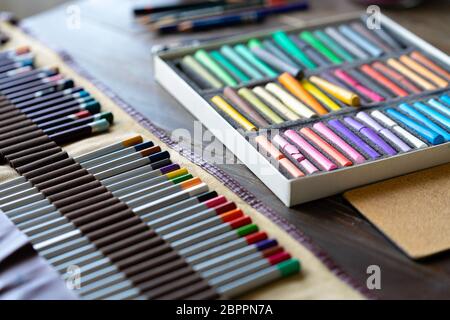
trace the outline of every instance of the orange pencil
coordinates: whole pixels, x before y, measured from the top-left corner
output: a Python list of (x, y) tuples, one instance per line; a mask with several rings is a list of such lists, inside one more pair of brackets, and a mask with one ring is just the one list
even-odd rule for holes
[(318, 101), (305, 89), (303, 87), (300, 82), (291, 75), (286, 72), (280, 75), (278, 79), (280, 83), (284, 86), (295, 96), (308, 106), (310, 107), (320, 115), (324, 115), (328, 113), (328, 110), (321, 105), (319, 101)]
[(407, 56), (403, 55), (399, 58), (400, 61), (413, 70), (420, 74), (424, 77), (431, 81), (438, 86), (442, 88), (446, 88), (448, 86), (448, 82), (443, 79), (432, 72), (428, 69), (424, 67)]
[(392, 58), (391, 58), (387, 60), (387, 64), (389, 65), (405, 76), (407, 77), (421, 87), (426, 90), (434, 90), (438, 89), (432, 84), (407, 67), (403, 64), (396, 60)]
[(202, 183), (202, 181), (200, 178), (196, 177), (193, 178), (188, 180), (180, 183), (179, 186), (182, 190), (185, 190), (198, 185)]
[(422, 54), (416, 51), (413, 51), (410, 55), (413, 59), (419, 62), (430, 69), (434, 71), (442, 76), (447, 77), (445, 78), (450, 79), (450, 73), (433, 62), (433, 61), (426, 57)]
[(422, 90), (420, 89), (408, 80), (403, 76), (391, 68), (385, 65), (380, 62), (374, 62), (372, 65), (373, 68), (381, 72), (385, 75), (397, 81), (405, 88), (411, 92), (416, 94), (422, 92)]
[(398, 86), (393, 82), (386, 77), (370, 66), (366, 64), (365, 64), (360, 67), (362, 71), (385, 87), (398, 96), (402, 97), (409, 96), (408, 92), (404, 90)]
[(353, 163), (341, 153), (327, 142), (324, 140), (312, 130), (309, 128), (302, 128), (300, 131), (302, 134), (313, 142), (331, 157), (337, 161), (341, 166), (351, 166)]

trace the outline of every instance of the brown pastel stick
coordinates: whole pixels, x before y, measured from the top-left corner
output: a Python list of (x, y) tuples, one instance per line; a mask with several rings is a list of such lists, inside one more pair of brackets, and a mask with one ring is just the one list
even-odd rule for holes
[(26, 119), (12, 124), (7, 126), (3, 127), (0, 128), (0, 134), (2, 134), (11, 131), (27, 126), (34, 124), (34, 122), (30, 119), (26, 118)]
[[(88, 197), (85, 198), (85, 199), (69, 205), (63, 206), (65, 207), (60, 207), (59, 210), (62, 214), (67, 215), (77, 211), (95, 204), (99, 202), (102, 202), (108, 199), (114, 198), (112, 194), (109, 192), (101, 192), (101, 193)], [(86, 192), (91, 192), (91, 190), (90, 190)]]
[(75, 163), (75, 161), (71, 158), (67, 158), (62, 160), (45, 166), (23, 174), (25, 178), (29, 179), (27, 180), (32, 180), (32, 179), (48, 173), (50, 173), (54, 171), (71, 165)]
[(91, 241), (93, 241), (104, 237), (137, 224), (142, 223), (142, 220), (137, 216), (133, 213), (132, 217), (128, 219), (120, 221), (116, 223), (95, 231), (90, 233), (87, 235)]
[(30, 148), (46, 143), (50, 141), (49, 137), (45, 135), (43, 135), (33, 139), (16, 144), (10, 146), (2, 149), (0, 149), (0, 153), (7, 159), (8, 159), (8, 155), (25, 149)]
[(42, 167), (68, 158), (69, 157), (67, 153), (65, 152), (59, 152), (51, 155), (28, 164), (18, 167), (15, 168), (18, 173), (21, 174), (25, 174), (31, 171), (38, 169)]
[[(136, 243), (139, 243), (147, 239), (151, 239), (154, 243), (154, 247), (155, 247), (164, 243), (161, 237), (157, 237), (156, 233), (152, 230), (139, 229), (134, 235), (129, 235), (118, 241), (117, 240), (107, 246), (103, 246), (101, 250), (104, 254), (109, 255), (120, 250)], [(132, 227), (135, 228), (137, 227)]]
[(269, 124), (252, 106), (239, 96), (239, 95), (235, 90), (230, 87), (226, 87), (223, 92), (224, 96), (229, 100), (242, 111), (246, 113), (250, 118), (254, 120), (254, 122), (260, 126), (260, 127), (264, 127), (269, 126)]
[[(143, 261), (137, 264), (131, 264), (126, 268), (121, 268), (120, 270), (127, 275), (128, 278), (134, 283), (141, 288), (144, 289), (147, 282), (153, 281), (155, 279), (167, 273), (178, 269), (185, 268), (187, 265), (185, 261), (173, 250), (171, 250), (161, 255), (159, 255)], [(151, 250), (156, 251), (163, 247), (159, 246)], [(116, 265), (120, 265), (120, 262), (116, 262)]]
[[(89, 183), (67, 190), (65, 190), (56, 194), (54, 194), (48, 197), (49, 201), (51, 202), (55, 202), (68, 198), (76, 197), (79, 196), (82, 192), (97, 188), (97, 187), (101, 186), (100, 182), (96, 180)], [(80, 200), (84, 198), (78, 197), (77, 201), (78, 200)]]
[(62, 212), (64, 211), (66, 207), (71, 206), (72, 206), (76, 207), (78, 203), (80, 203), (84, 200), (101, 194), (109, 192), (104, 186), (101, 186), (94, 188), (86, 191), (61, 200), (55, 201), (53, 204)]
[(102, 230), (114, 224), (125, 220), (128, 218), (133, 218), (137, 216), (128, 208), (119, 212), (111, 215), (86, 224), (78, 227), (80, 231), (87, 235), (92, 232)]
[(11, 112), (17, 110), (19, 110), (13, 105), (7, 105), (5, 106), (0, 108), (0, 115)]
[[(168, 270), (167, 265), (162, 265), (164, 266), (159, 267), (164, 270), (159, 276), (155, 277), (148, 281), (138, 284), (138, 287), (144, 292), (152, 290), (156, 290), (161, 287), (171, 283), (177, 283), (181, 278), (185, 278), (194, 275), (195, 271), (191, 267), (187, 265), (181, 268), (173, 270)], [(133, 278), (129, 279), (133, 281)]]
[[(204, 280), (196, 273), (181, 279), (175, 282), (171, 282), (157, 288), (146, 291), (144, 291), (144, 295), (152, 299), (159, 299), (157, 298), (165, 299), (164, 296), (173, 293), (174, 291), (178, 291), (178, 295), (183, 295), (186, 288), (196, 284)], [(167, 298), (170, 299), (172, 298)]]
[(70, 164), (62, 167), (60, 167), (60, 168), (44, 174), (29, 179), (31, 183), (35, 184), (35, 185), (39, 184), (44, 183), (58, 177), (63, 176), (72, 172), (82, 169), (81, 165), (77, 163), (74, 162)]
[(89, 174), (86, 169), (81, 168), (81, 169), (76, 170), (62, 175), (57, 176), (51, 179), (46, 180), (40, 183), (35, 184), (35, 188), (36, 187), (40, 190), (42, 190), (50, 188), (69, 181), (79, 178), (83, 176), (89, 175)]
[[(71, 219), (72, 223), (79, 227), (93, 223), (101, 221), (101, 219), (108, 217), (113, 217), (114, 214), (122, 212), (129, 209), (125, 203), (117, 202), (113, 204), (103, 208), (102, 210), (93, 211), (89, 210), (86, 210), (84, 215), (78, 211), (78, 217)], [(82, 210), (86, 208), (80, 209)], [(111, 199), (114, 200), (114, 198)]]
[(100, 239), (93, 240), (93, 243), (99, 248), (100, 248), (106, 252), (110, 250), (114, 250), (114, 245), (123, 239), (127, 239), (137, 234), (148, 232), (153, 232), (149, 230), (147, 225), (141, 221), (136, 224), (118, 231), (108, 236), (106, 236)]
[(3, 149), (8, 147), (11, 146), (19, 144), (23, 142), (26, 142), (33, 139), (41, 137), (45, 135), (42, 130), (38, 129), (39, 130), (34, 130), (25, 134), (0, 141), (0, 149)]
[(77, 219), (83, 217), (92, 213), (97, 213), (110, 208), (109, 207), (117, 204), (122, 202), (118, 199), (109, 194), (105, 193), (94, 197), (96, 201), (90, 201), (92, 198), (84, 200), (84, 201), (88, 200), (89, 205), (83, 206), (77, 210), (71, 211), (65, 214), (66, 217), (71, 220)]
[(15, 108), (12, 110), (6, 113), (2, 114), (0, 114), (0, 122), (7, 120), (22, 114), (22, 113), (19, 109)]
[(85, 175), (75, 179), (67, 181), (57, 185), (44, 189), (40, 190), (43, 195), (49, 198), (57, 195), (64, 192), (69, 191), (76, 188), (80, 188), (90, 183), (94, 183), (94, 187), (98, 186), (99, 182), (91, 175)]
[(187, 296), (183, 299), (188, 300), (214, 300), (220, 298), (220, 295), (212, 288), (209, 289), (205, 291), (201, 292), (200, 292), (190, 296)]
[(20, 114), (16, 116), (11, 118), (0, 121), (0, 128), (3, 128), (10, 125), (15, 124), (22, 121), (26, 120), (30, 120), (29, 119), (25, 114)]
[(122, 260), (135, 255), (152, 249), (161, 245), (163, 245), (158, 241), (153, 239), (155, 239), (160, 238), (155, 235), (156, 238), (151, 238), (129, 246), (129, 247), (123, 249), (109, 254), (108, 256), (113, 262)]
[(171, 261), (179, 257), (179, 256), (172, 248), (169, 244), (165, 243), (162, 245), (157, 247), (139, 254), (120, 261), (116, 262), (116, 266), (121, 270), (125, 269), (129, 267), (145, 261), (150, 261), (150, 260), (154, 261), (155, 265), (158, 265), (164, 261)]
[(34, 147), (24, 150), (19, 151), (15, 153), (11, 154), (8, 155), (8, 159), (13, 160), (39, 152), (56, 147), (57, 147), (57, 144), (53, 141), (48, 141), (50, 142), (40, 145), (38, 145)]
[(37, 126), (32, 124), (32, 125), (27, 126), (4, 133), (0, 135), (0, 141), (2, 141), (10, 139), (20, 135), (23, 135), (29, 133), (33, 131), (39, 130)]
[(211, 287), (205, 280), (201, 280), (201, 281), (191, 285), (183, 287), (168, 294), (162, 295), (164, 296), (159, 296), (158, 299), (167, 300), (177, 300), (184, 299), (195, 294), (197, 294), (203, 292), (208, 291), (212, 288)]
[(60, 147), (56, 146), (52, 148), (48, 148), (44, 150), (35, 152), (31, 154), (14, 159), (12, 159), (9, 155), (8, 159), (10, 164), (13, 168), (20, 167), (27, 164), (52, 155), (62, 151)]
[(150, 259), (122, 270), (123, 272), (127, 274), (131, 281), (137, 284), (142, 283), (144, 288), (146, 282), (150, 281), (162, 275), (188, 266), (187, 262), (183, 259), (176, 253), (176, 252), (172, 251), (154, 259)]

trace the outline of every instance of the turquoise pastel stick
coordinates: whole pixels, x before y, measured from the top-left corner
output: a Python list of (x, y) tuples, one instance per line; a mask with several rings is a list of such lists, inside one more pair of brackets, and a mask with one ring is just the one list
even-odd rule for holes
[(432, 130), (443, 136), (446, 141), (450, 141), (450, 133), (429, 119), (424, 115), (406, 103), (403, 103), (399, 105), (399, 109), (401, 110), (416, 120), (419, 121)]
[(238, 54), (236, 53), (234, 49), (227, 45), (221, 47), (220, 52), (226, 57), (230, 60), (244, 72), (249, 75), (252, 79), (256, 80), (260, 80), (264, 79), (264, 75), (246, 61)]
[(352, 62), (355, 60), (352, 55), (330, 37), (324, 32), (320, 30), (317, 30), (313, 32), (314, 35), (332, 50), (338, 55), (346, 61), (348, 62)]
[(443, 95), (439, 98), (450, 106), (450, 96), (446, 95)]
[(239, 44), (234, 47), (235, 50), (250, 63), (267, 76), (270, 77), (275, 77), (279, 74), (276, 71), (271, 68), (252, 53), (245, 45)]
[(210, 54), (216, 61), (231, 73), (242, 82), (247, 82), (251, 80), (249, 76), (248, 76), (237, 67), (228, 59), (224, 56), (218, 51), (211, 51)]
[[(436, 109), (440, 112), (450, 117), (450, 107), (449, 107), (445, 105), (441, 102), (436, 99), (432, 99), (428, 100), (428, 102), (432, 107)], [(441, 96), (440, 100), (443, 101), (444, 101)]]
[(447, 117), (425, 104), (421, 102), (417, 102), (413, 104), (418, 110), (424, 113), (448, 129), (450, 129), (450, 118)]
[(403, 123), (407, 127), (413, 130), (422, 137), (430, 143), (434, 145), (446, 142), (445, 141), (444, 137), (425, 126), (421, 124), (406, 116), (394, 109), (387, 109), (386, 112), (387, 114), (399, 122)]

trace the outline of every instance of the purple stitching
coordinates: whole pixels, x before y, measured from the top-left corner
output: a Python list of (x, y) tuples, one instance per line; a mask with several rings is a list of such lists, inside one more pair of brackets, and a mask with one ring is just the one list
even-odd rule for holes
[(298, 242), (304, 246), (309, 250), (334, 274), (340, 279), (369, 299), (376, 299), (369, 290), (357, 282), (332, 260), (332, 258), (322, 249), (313, 243), (311, 239), (271, 208), (267, 206), (254, 195), (221, 169), (214, 165), (207, 162), (193, 152), (185, 149), (181, 147), (167, 135), (166, 131), (160, 128), (155, 125), (143, 115), (128, 104), (107, 86), (92, 76), (89, 72), (79, 65), (71, 55), (62, 49), (57, 47), (42, 40), (37, 34), (21, 23), (19, 27), (23, 32), (34, 38), (50, 48), (58, 54), (62, 60), (66, 63), (80, 75), (88, 80), (145, 128), (155, 135), (163, 142), (186, 158), (202, 168), (217, 178), (249, 205), (261, 213), (280, 227)]

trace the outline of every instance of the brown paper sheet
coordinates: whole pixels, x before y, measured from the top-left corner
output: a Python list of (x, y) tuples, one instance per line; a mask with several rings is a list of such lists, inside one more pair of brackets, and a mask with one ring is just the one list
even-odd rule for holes
[(450, 249), (450, 163), (425, 170), (381, 182), (347, 192), (343, 196), (370, 221), (410, 257), (414, 259), (419, 259)]

